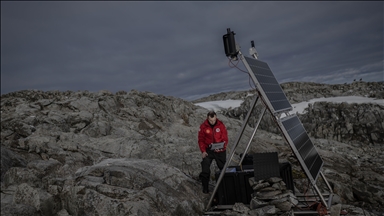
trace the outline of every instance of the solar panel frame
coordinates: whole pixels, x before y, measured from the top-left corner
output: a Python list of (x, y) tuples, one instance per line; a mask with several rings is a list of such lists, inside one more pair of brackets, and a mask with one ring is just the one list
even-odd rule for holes
[(291, 111), (292, 107), (287, 98), (281, 87), (267, 63), (253, 58), (245, 57), (244, 55), (244, 64), (248, 71), (254, 83), (259, 91), (261, 95), (265, 100), (264, 100), (266, 104), (274, 115), (282, 112)]
[(278, 122), (282, 131), (286, 138), (293, 151), (300, 163), (303, 169), (307, 176), (314, 185), (316, 182), (324, 162), (318, 153), (316, 149), (308, 135), (305, 129), (297, 115), (292, 115), (281, 119)]

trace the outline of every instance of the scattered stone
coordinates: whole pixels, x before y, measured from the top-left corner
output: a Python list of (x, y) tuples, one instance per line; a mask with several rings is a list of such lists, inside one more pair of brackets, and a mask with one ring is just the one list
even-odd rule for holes
[(70, 216), (70, 215), (67, 211), (66, 209), (64, 209), (60, 210), (57, 214), (57, 216)]
[(288, 201), (285, 201), (277, 203), (275, 205), (276, 209), (277, 208), (284, 212), (289, 211), (291, 210), (292, 206), (292, 204)]
[(251, 199), (250, 204), (250, 209), (257, 209), (268, 205), (269, 203), (270, 202), (266, 202), (258, 199), (254, 197), (254, 198)]
[(282, 183), (282, 179), (278, 177), (272, 177), (266, 180), (270, 185), (272, 185), (275, 183), (279, 183), (282, 184), (281, 181)]
[(247, 207), (242, 203), (235, 203), (232, 208), (232, 210), (240, 213), (247, 214), (250, 209)]
[(269, 191), (263, 192), (265, 191), (260, 191), (256, 192), (255, 197), (261, 200), (267, 200), (276, 199), (277, 195), (281, 194), (282, 192), (278, 190), (272, 190), (274, 191)]
[(340, 204), (336, 204), (338, 205), (332, 205), (330, 211), (330, 216), (340, 216), (341, 208), (342, 205)]
[(254, 216), (260, 216), (271, 215), (275, 215), (278, 211), (274, 205), (267, 205), (269, 206), (260, 207), (262, 208), (254, 209), (249, 211), (249, 215)]
[[(271, 185), (267, 182), (263, 182), (265, 183), (251, 184), (251, 188), (252, 187), (254, 191), (258, 191), (262, 189), (270, 186)], [(248, 178), (251, 179), (253, 178)]]

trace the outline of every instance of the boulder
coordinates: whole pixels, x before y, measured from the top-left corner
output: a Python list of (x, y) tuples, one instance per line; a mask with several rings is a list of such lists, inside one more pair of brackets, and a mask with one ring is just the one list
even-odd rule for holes
[(3, 181), (4, 175), (11, 167), (24, 167), (26, 166), (26, 162), (21, 156), (5, 147), (1, 146), (1, 181)]
[(20, 204), (34, 207), (34, 209), (42, 215), (55, 215), (61, 207), (61, 203), (56, 200), (55, 199), (52, 195), (44, 190), (34, 188), (25, 183), (21, 183), (17, 188), (14, 195), (13, 202), (15, 204)]
[[(86, 212), (90, 214), (107, 215), (124, 215), (128, 214), (139, 215), (143, 214), (150, 215), (169, 215), (183, 213), (183, 215), (193, 215), (200, 214), (203, 208), (202, 193), (195, 190), (200, 186), (197, 182), (187, 176), (179, 170), (163, 163), (158, 160), (148, 160), (130, 159), (126, 159), (107, 159), (95, 165), (79, 169), (75, 174), (76, 179), (73, 184), (65, 186), (61, 195), (64, 207), (70, 215), (78, 215)], [(81, 199), (81, 203), (77, 202)]]

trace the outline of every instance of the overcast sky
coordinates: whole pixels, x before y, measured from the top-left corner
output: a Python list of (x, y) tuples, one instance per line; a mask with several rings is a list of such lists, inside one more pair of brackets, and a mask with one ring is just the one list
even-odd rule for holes
[[(250, 41), (254, 39), (260, 60), (267, 62), (280, 83), (295, 81), (306, 81), (331, 84), (340, 83), (351, 83), (354, 79), (366, 81), (383, 81), (383, 2), (349, 2), (345, 1), (337, 2), (260, 2), (256, 1), (234, 2), (227, 1), (221, 2), (188, 1), (176, 2), (86, 1), (82, 2), (72, 1), (63, 2), (51, 1), (14, 2), (10, 1), (1, 1), (1, 94), (27, 89), (71, 91), (86, 90), (94, 92), (105, 90), (113, 92), (123, 90), (128, 92), (133, 89), (190, 100), (220, 92), (250, 89), (248, 75), (228, 66), (228, 59), (225, 55), (222, 37), (228, 27), (236, 33), (235, 38), (243, 54), (249, 56)], [(240, 69), (245, 67), (239, 62)]]

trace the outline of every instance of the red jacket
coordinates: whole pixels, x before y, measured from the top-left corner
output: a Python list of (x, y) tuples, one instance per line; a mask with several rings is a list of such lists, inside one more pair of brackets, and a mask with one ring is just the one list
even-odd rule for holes
[(225, 151), (228, 143), (228, 138), (227, 131), (225, 126), (221, 121), (217, 119), (216, 121), (217, 121), (213, 128), (212, 127), (209, 123), (208, 119), (206, 119), (200, 126), (200, 128), (198, 134), (198, 141), (199, 147), (202, 153), (207, 151), (206, 150), (210, 144), (224, 141), (225, 142), (224, 147), (221, 151)]

